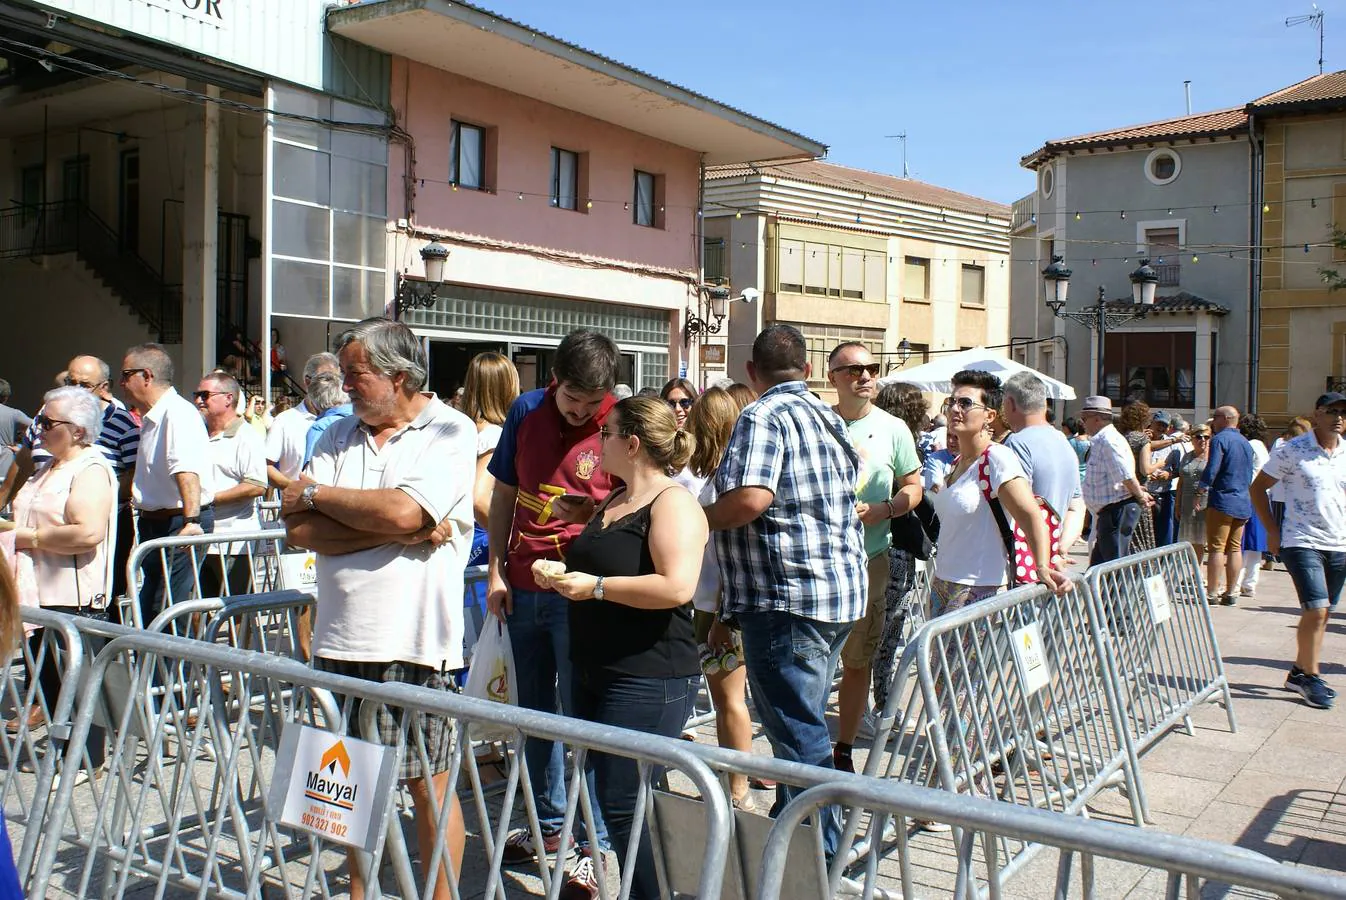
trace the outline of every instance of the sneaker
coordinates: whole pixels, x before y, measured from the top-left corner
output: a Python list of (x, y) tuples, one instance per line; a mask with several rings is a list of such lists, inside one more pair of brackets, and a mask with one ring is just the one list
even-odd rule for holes
[(1247, 587), (1244, 587), (1239, 590), (1239, 597), (1244, 598), (1255, 598), (1255, 589)]
[[(76, 770), (73, 779), (74, 786), (77, 787), (89, 783), (91, 779), (89, 771), (85, 769), (81, 768)], [(53, 781), (52, 789), (53, 793), (59, 790), (65, 775), (62, 773), (56, 776)]]
[(948, 833), (952, 831), (952, 827), (947, 823), (930, 820), (912, 819), (913, 823), (917, 830), (929, 833)]
[(878, 731), (879, 715), (878, 711), (871, 707), (866, 710), (859, 725), (859, 732), (861, 736), (868, 738), (872, 740), (876, 737)]
[[(519, 829), (509, 834), (504, 844), (502, 859), (503, 865), (519, 865), (537, 860), (537, 852), (530, 829)], [(561, 841), (561, 834), (558, 830), (555, 834), (543, 834), (543, 852), (549, 856), (554, 855), (559, 849)]]
[(566, 878), (559, 893), (559, 900), (592, 900), (599, 895), (596, 864), (589, 849), (581, 852), (573, 867), (566, 874)]
[(852, 754), (848, 751), (843, 751), (839, 748), (834, 748), (832, 758), (834, 769), (844, 772), (854, 774), (855, 771)]
[(1337, 695), (1337, 691), (1329, 686), (1318, 676), (1308, 676), (1296, 666), (1292, 666), (1291, 670), (1287, 677), (1285, 688), (1289, 690), (1298, 690), (1292, 686), (1292, 681), (1309, 677), (1318, 677), (1327, 696), (1335, 699)]
[(1335, 691), (1328, 687), (1320, 676), (1301, 672), (1291, 672), (1287, 678), (1285, 684), (1286, 689), (1298, 693), (1310, 707), (1321, 709), (1329, 709), (1333, 706)]
[(1237, 605), (1237, 598), (1233, 593), (1229, 592), (1223, 594), (1220, 600), (1221, 605), (1229, 607), (1233, 607)]

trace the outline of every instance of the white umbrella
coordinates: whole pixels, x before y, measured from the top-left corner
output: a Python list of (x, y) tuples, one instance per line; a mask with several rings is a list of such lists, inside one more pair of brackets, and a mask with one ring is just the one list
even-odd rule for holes
[(899, 382), (912, 384), (924, 391), (949, 394), (952, 390), (951, 379), (955, 373), (965, 370), (985, 371), (996, 375), (1003, 381), (1020, 372), (1030, 372), (1044, 384), (1048, 398), (1063, 400), (1076, 400), (1076, 394), (1072, 387), (1001, 355), (999, 351), (978, 347), (956, 353), (940, 354), (932, 361), (912, 368), (897, 370), (880, 378), (880, 385)]

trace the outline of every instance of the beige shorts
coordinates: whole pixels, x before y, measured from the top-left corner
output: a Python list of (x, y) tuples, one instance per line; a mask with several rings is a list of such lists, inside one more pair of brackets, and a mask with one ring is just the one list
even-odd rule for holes
[(885, 599), (889, 572), (889, 553), (885, 550), (868, 560), (868, 591), (864, 616), (854, 624), (842, 650), (841, 657), (844, 667), (854, 669), (869, 668), (874, 654), (881, 639), (886, 613)]

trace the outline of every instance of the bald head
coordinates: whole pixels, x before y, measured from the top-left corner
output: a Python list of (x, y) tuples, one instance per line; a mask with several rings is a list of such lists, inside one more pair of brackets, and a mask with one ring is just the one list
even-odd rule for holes
[(1239, 421), (1239, 412), (1234, 406), (1220, 406), (1214, 412), (1212, 418), (1212, 424), (1213, 430), (1218, 431), (1227, 428), (1237, 428)]

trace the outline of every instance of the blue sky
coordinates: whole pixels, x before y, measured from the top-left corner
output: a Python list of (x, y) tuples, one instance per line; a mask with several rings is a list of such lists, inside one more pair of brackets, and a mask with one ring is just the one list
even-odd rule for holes
[[(911, 177), (1007, 203), (1033, 190), (1032, 176), (1017, 161), (1048, 139), (1184, 115), (1183, 79), (1191, 79), (1194, 113), (1237, 105), (1317, 73), (1317, 34), (1307, 25), (1286, 28), (1285, 17), (1311, 13), (1310, 0), (1181, 0), (1175, 2), (1092, 0), (1045, 5), (985, 0), (957, 4), (898, 0), (842, 0), (837, 3), (745, 0), (698, 5), (644, 3), (616, 0), (478, 0), (484, 7), (827, 143), (832, 162), (901, 174), (901, 144), (883, 136), (906, 131)], [(1318, 3), (1326, 12), (1326, 72), (1346, 67), (1346, 21), (1346, 3)]]

